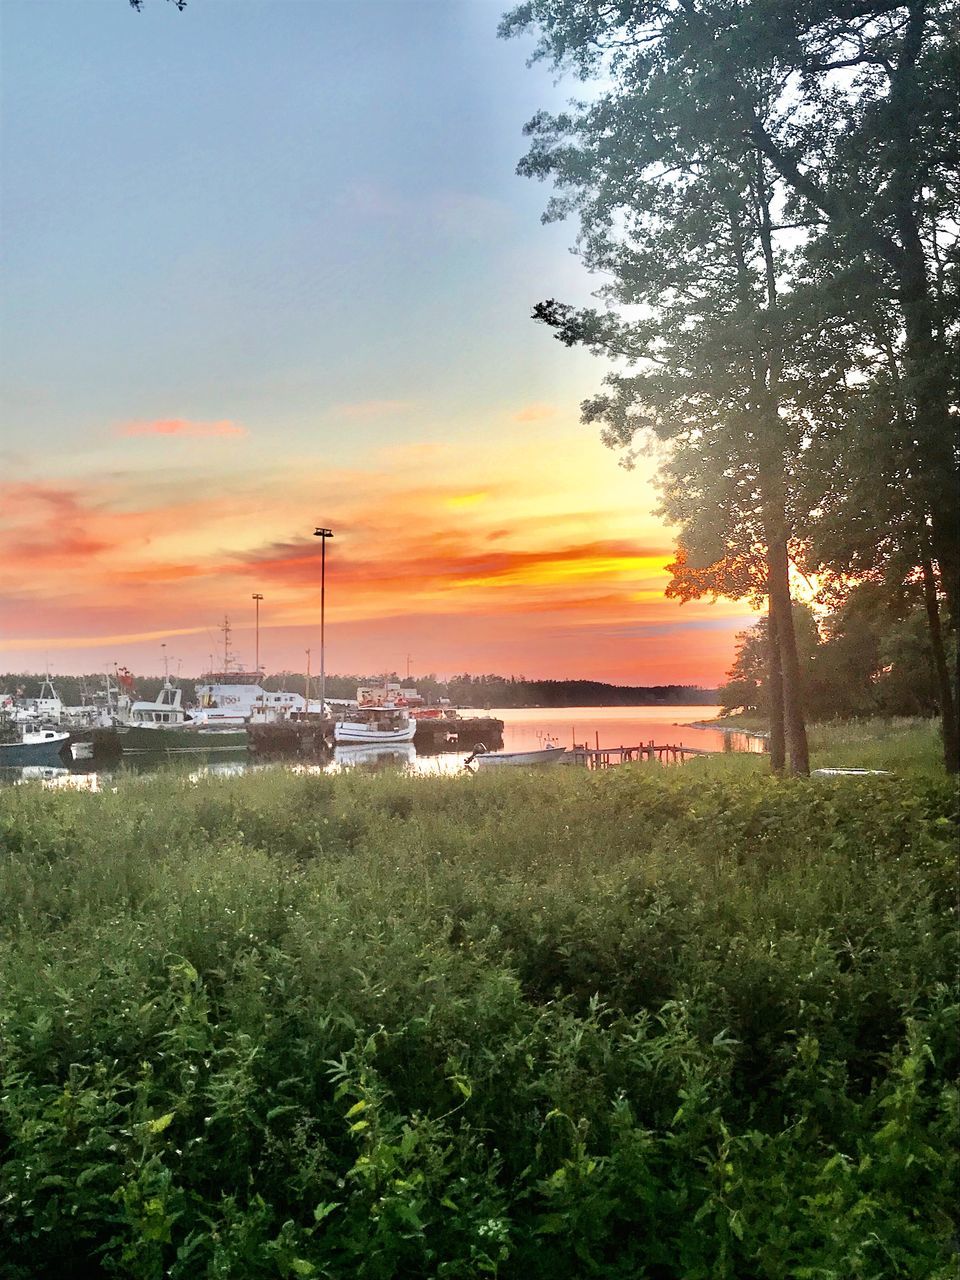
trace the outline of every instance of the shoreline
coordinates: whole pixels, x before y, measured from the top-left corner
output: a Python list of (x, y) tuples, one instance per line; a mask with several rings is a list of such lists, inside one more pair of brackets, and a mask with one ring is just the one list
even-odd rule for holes
[(683, 724), (677, 727), (687, 727), (696, 729), (713, 730), (731, 734), (738, 733), (745, 736), (763, 739), (767, 739), (771, 736), (768, 730), (749, 729), (743, 726), (734, 724), (723, 724), (717, 721), (696, 721)]

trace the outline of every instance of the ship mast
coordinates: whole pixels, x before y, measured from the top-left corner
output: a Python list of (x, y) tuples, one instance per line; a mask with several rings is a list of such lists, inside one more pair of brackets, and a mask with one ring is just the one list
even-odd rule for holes
[(225, 613), (223, 623), (220, 629), (223, 634), (223, 642), (224, 658), (223, 669), (224, 673), (228, 673), (233, 669), (234, 659), (230, 647), (231, 628), (228, 616)]

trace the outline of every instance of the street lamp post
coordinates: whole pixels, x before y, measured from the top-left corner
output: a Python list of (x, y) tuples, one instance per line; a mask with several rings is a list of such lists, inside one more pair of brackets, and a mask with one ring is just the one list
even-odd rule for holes
[(264, 597), (259, 593), (253, 593), (252, 598), (255, 602), (256, 617), (255, 628), (255, 670), (259, 676), (260, 669), (259, 656), (259, 606)]
[(317, 527), (313, 536), (321, 537), (321, 620), (320, 643), (320, 693), (321, 715), (325, 715), (325, 569), (325, 548), (327, 539), (334, 536), (330, 529)]

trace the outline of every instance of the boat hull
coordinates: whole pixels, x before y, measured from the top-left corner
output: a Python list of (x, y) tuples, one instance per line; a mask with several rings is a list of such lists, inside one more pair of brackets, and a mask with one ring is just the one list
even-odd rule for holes
[(567, 754), (565, 748), (549, 748), (524, 752), (502, 753), (480, 753), (470, 762), (484, 769), (507, 767), (525, 767), (557, 764), (564, 760)]
[(22, 743), (0, 744), (0, 767), (18, 767), (34, 765), (42, 765), (60, 767), (64, 764), (63, 753), (69, 740), (69, 734), (64, 733), (60, 738), (50, 741), (35, 743)]
[(334, 739), (337, 745), (348, 744), (360, 745), (365, 744), (383, 744), (412, 742), (416, 732), (416, 723), (412, 720), (409, 724), (393, 729), (381, 729), (359, 722), (340, 722), (334, 725)]
[(124, 754), (148, 753), (180, 754), (185, 753), (208, 753), (222, 751), (234, 751), (248, 747), (248, 735), (246, 729), (199, 729), (179, 727), (163, 728), (148, 728), (133, 726), (119, 730), (119, 743)]

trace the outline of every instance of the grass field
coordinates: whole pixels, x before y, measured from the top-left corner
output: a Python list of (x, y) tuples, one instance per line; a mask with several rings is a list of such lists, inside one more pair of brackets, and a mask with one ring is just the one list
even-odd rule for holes
[(818, 763), (900, 764), (897, 776), (774, 781), (755, 760), (715, 758), (672, 770), (646, 767), (453, 779), (277, 773), (192, 783), (184, 775), (128, 780), (98, 795), (10, 787), (0, 794), (0, 1054), (0, 1277), (450, 1277), (865, 1280), (956, 1277), (957, 1045), (956, 795), (911, 727), (878, 742), (817, 738)]

